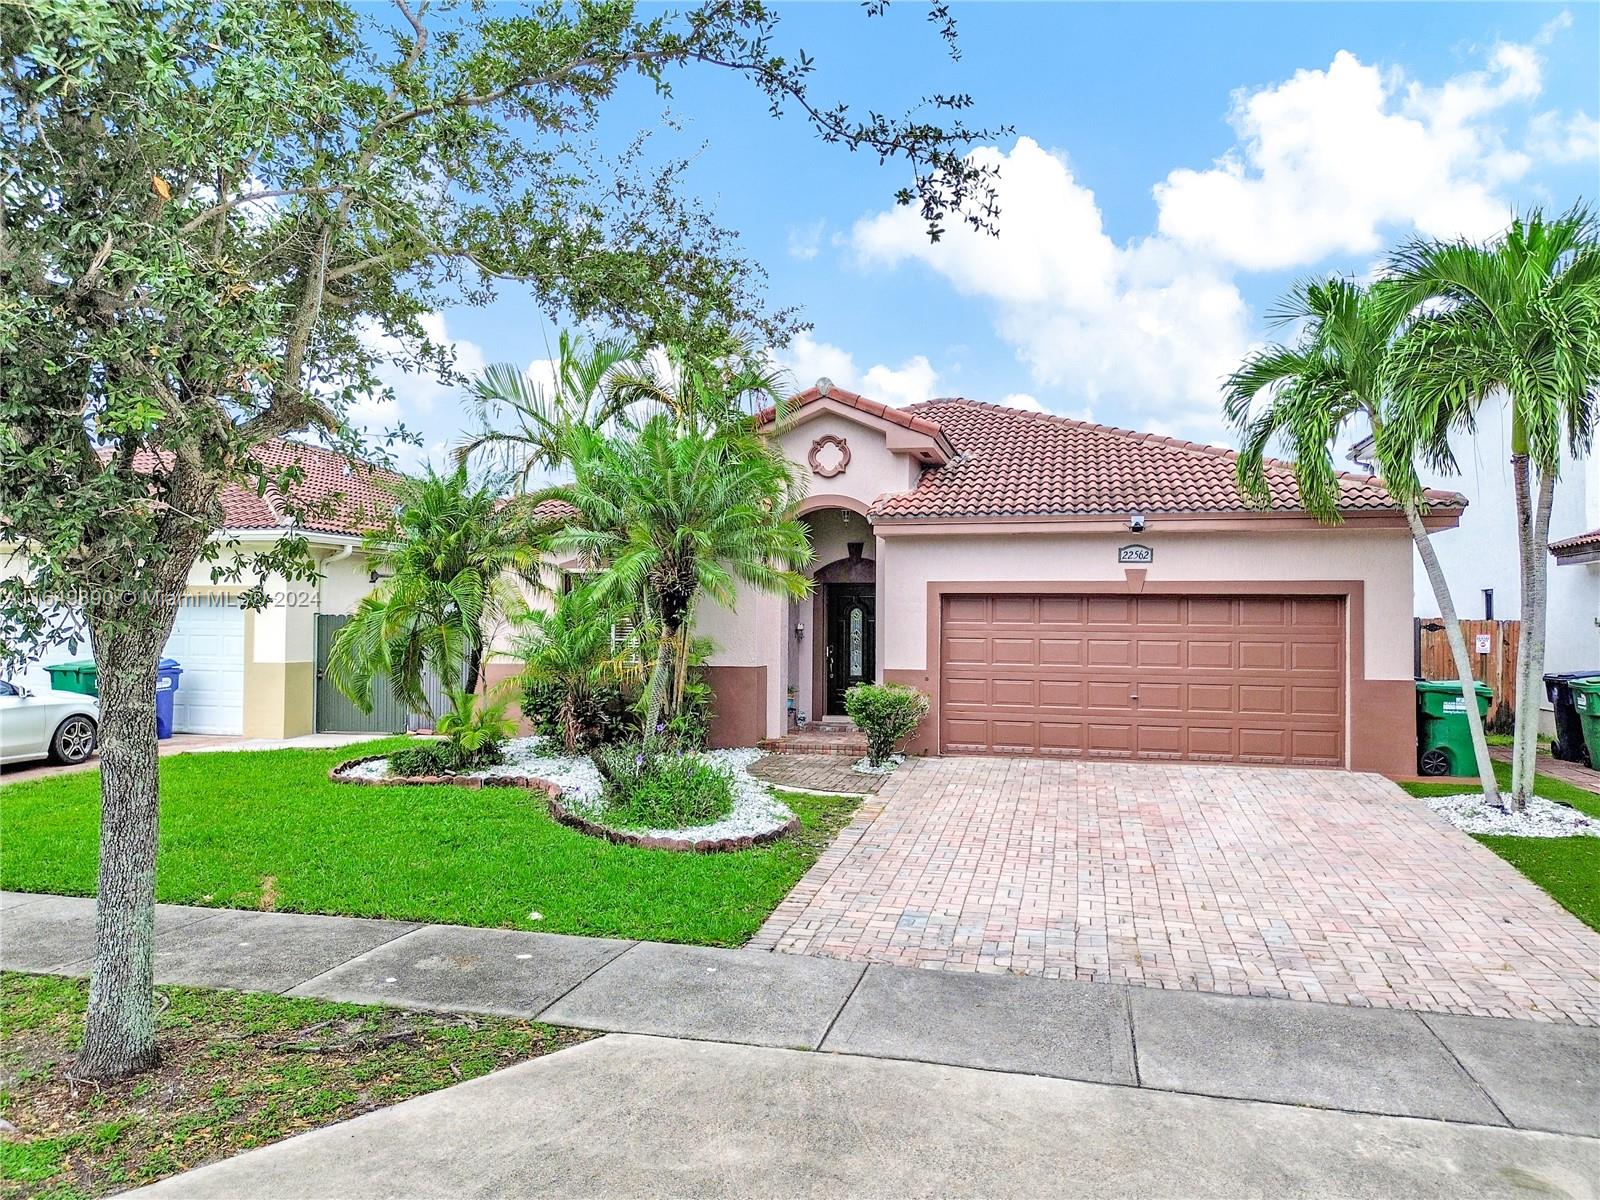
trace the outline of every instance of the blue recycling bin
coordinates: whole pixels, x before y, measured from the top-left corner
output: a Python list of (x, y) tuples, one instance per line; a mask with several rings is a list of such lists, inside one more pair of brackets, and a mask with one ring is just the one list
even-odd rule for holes
[(173, 733), (175, 695), (179, 685), (182, 669), (176, 660), (164, 658), (159, 661), (155, 696), (157, 733), (158, 739), (169, 739)]

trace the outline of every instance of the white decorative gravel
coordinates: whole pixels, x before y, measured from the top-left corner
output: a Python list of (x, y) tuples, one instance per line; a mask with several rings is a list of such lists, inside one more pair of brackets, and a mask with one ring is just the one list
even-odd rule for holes
[(861, 758), (852, 764), (851, 770), (862, 775), (880, 776), (891, 774), (905, 761), (905, 754), (893, 754), (883, 764), (874, 766), (871, 761), (870, 756)]
[[(627, 833), (647, 837), (669, 837), (698, 841), (761, 835), (783, 827), (793, 819), (792, 811), (772, 795), (768, 785), (750, 774), (747, 768), (765, 753), (753, 747), (702, 752), (699, 758), (731, 775), (734, 804), (728, 815), (717, 822), (683, 829), (628, 829)], [(544, 739), (536, 736), (510, 740), (505, 747), (505, 762), (497, 766), (460, 773), (472, 777), (531, 776), (557, 785), (567, 808), (589, 819), (599, 821), (603, 806), (601, 777), (589, 757), (542, 753)], [(379, 780), (388, 776), (387, 758), (358, 764), (344, 772), (347, 776)]]
[(1579, 836), (1600, 836), (1600, 822), (1571, 807), (1536, 796), (1531, 798), (1522, 812), (1509, 812), (1486, 802), (1481, 794), (1457, 794), (1424, 799), (1429, 808), (1468, 833), (1548, 838)]

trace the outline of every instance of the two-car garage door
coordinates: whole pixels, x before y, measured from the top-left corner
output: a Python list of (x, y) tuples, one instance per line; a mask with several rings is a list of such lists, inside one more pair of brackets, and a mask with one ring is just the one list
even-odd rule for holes
[(1345, 716), (1344, 606), (1341, 597), (1260, 596), (1159, 595), (961, 595), (944, 597), (941, 616), (940, 739), (942, 752), (1275, 763), (1318, 766), (1342, 765)]

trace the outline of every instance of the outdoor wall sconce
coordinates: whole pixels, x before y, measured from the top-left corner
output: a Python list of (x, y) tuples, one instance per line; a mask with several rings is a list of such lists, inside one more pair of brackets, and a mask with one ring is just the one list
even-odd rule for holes
[(805, 635), (805, 626), (803, 622), (797, 622), (794, 628), (794, 634), (797, 641), (803, 640)]

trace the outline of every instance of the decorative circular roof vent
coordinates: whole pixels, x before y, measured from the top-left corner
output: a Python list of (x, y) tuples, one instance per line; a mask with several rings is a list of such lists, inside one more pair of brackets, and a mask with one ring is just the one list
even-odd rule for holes
[(851, 455), (846, 439), (831, 434), (826, 434), (817, 438), (811, 446), (808, 457), (808, 463), (812, 471), (821, 478), (830, 478), (842, 474), (850, 463)]
[(815, 386), (819, 394), (823, 397), (829, 396), (833, 388), (833, 383), (829, 378), (824, 376), (817, 379)]

